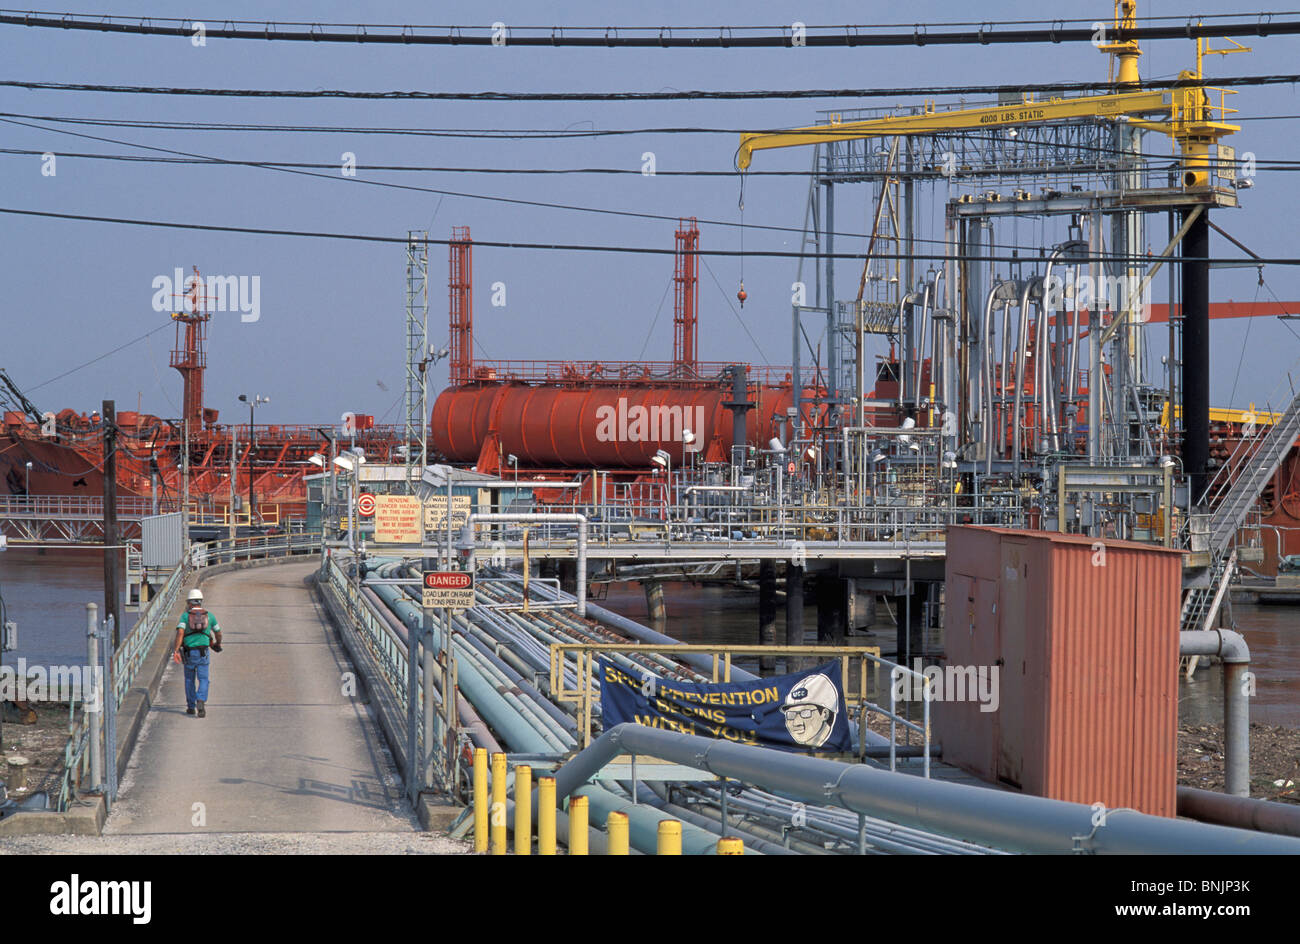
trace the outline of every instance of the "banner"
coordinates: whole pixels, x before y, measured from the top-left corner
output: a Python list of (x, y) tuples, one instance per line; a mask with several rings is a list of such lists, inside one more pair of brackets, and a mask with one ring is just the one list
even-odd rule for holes
[(665, 679), (654, 675), (635, 676), (603, 658), (598, 661), (603, 722), (606, 730), (620, 723), (628, 722), (695, 735), (781, 749), (841, 753), (853, 750), (837, 661), (805, 671), (747, 682), (719, 683), (691, 683)]

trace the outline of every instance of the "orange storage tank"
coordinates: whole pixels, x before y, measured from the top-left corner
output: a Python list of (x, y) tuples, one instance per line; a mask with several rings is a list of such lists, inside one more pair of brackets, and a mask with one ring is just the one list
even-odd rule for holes
[[(572, 387), (517, 384), (488, 384), (449, 388), (439, 395), (432, 412), (431, 430), (434, 447), (451, 461), (468, 462), (476, 460), (494, 423), (503, 453), (516, 455), (521, 464), (542, 467), (644, 467), (659, 448), (671, 453), (675, 464), (684, 461), (683, 429), (695, 434), (695, 449), (704, 450), (716, 435), (726, 448), (732, 444), (732, 413), (722, 405), (730, 399), (725, 390), (647, 385)], [(793, 400), (790, 386), (751, 387), (754, 408), (748, 412), (746, 441), (763, 445), (777, 433), (773, 415), (784, 417)], [(807, 390), (805, 396), (812, 399), (816, 391)]]
[(945, 758), (988, 781), (1004, 783), (1031, 794), (1114, 809), (1127, 807), (1162, 816), (1175, 816), (1178, 641), (1182, 569), (1181, 552), (1151, 545), (1070, 535), (967, 526), (948, 529), (944, 644), (947, 667), (999, 667), (999, 703), (996, 711), (981, 711), (978, 700), (936, 701), (931, 705), (933, 730)]

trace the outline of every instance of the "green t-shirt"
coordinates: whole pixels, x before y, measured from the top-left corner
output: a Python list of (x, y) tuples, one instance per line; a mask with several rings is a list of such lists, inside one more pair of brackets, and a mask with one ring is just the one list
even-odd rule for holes
[(220, 627), (214, 614), (208, 611), (206, 631), (202, 629), (195, 632), (189, 632), (189, 611), (187, 610), (181, 616), (176, 627), (186, 631), (182, 639), (182, 647), (192, 648), (209, 646), (214, 638), (216, 633), (220, 631)]

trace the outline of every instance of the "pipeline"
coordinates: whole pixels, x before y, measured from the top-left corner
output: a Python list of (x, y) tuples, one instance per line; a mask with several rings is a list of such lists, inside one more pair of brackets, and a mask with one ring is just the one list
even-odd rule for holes
[(905, 775), (877, 769), (622, 723), (609, 731), (556, 772), (557, 796), (567, 796), (620, 753), (645, 754), (762, 787), (808, 803), (833, 803), (852, 811), (1010, 851), (1053, 854), (1083, 851), (1104, 854), (1300, 854), (1300, 840), (1119, 810), (1109, 812), (1105, 825), (1094, 826), (1091, 806)]
[(1300, 837), (1300, 807), (1258, 799), (1227, 795), (1180, 785), (1177, 789), (1177, 812), (1179, 816), (1240, 828), (1291, 836)]
[(1224, 739), (1225, 793), (1238, 797), (1248, 797), (1250, 784), (1249, 765), (1249, 689), (1247, 675), (1249, 670), (1250, 654), (1244, 637), (1232, 630), (1198, 630), (1179, 632), (1179, 656), (1211, 655), (1220, 657), (1224, 664), (1223, 682), (1224, 700)]

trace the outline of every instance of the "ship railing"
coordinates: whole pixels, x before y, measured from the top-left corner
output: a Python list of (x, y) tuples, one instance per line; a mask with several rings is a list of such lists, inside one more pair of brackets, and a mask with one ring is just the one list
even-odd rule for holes
[[(563, 508), (588, 517), (588, 544), (615, 545), (651, 541), (673, 544), (741, 545), (758, 541), (789, 543), (797, 555), (799, 542), (845, 546), (860, 543), (886, 543), (905, 548), (908, 543), (943, 542), (946, 527), (963, 524), (1024, 527), (1025, 511), (1019, 504), (971, 500), (962, 505), (899, 504), (849, 508), (817, 505), (751, 506), (738, 503), (680, 509), (668, 517), (627, 515), (618, 505), (567, 505)], [(576, 541), (575, 527), (563, 524), (530, 525), (530, 540), (535, 546)], [(506, 540), (522, 537), (522, 526), (484, 525), (480, 527)], [(560, 510), (552, 505), (535, 510)]]
[[(101, 520), (104, 516), (103, 501), (101, 497), (40, 495), (0, 495), (0, 517), (40, 519), (70, 519)], [(137, 496), (119, 496), (116, 505), (117, 518), (137, 518), (174, 511), (179, 507), (179, 502), (159, 500), (156, 504), (152, 498)]]

